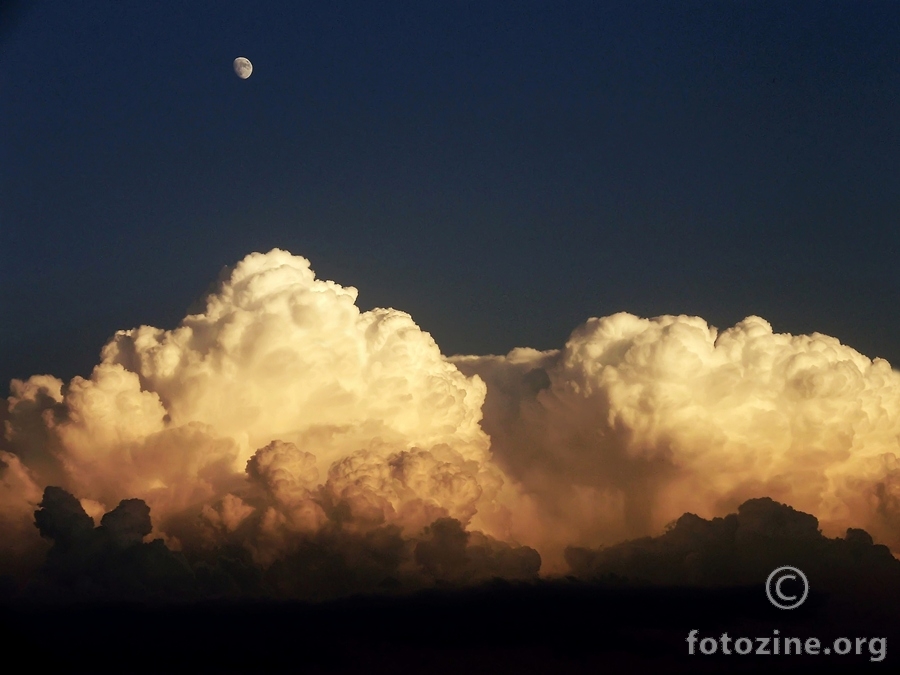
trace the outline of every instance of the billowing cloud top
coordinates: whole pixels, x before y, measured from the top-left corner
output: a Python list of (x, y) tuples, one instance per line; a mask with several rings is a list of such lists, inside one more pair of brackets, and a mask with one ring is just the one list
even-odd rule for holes
[(574, 331), (563, 350), (543, 352), (518, 348), (505, 357), (458, 357), (453, 360), (465, 374), (480, 374), (488, 384), (484, 429), (491, 435), (493, 456), (511, 478), (521, 481), (542, 503), (539, 527), (559, 547), (564, 541), (589, 546), (657, 532), (687, 510), (709, 517), (728, 512), (750, 497), (769, 496), (819, 516), (825, 527), (837, 533), (849, 526), (864, 526), (895, 548), (900, 548), (900, 488), (897, 457), (900, 434), (900, 376), (882, 359), (870, 360), (830, 336), (776, 334), (765, 320), (753, 316), (720, 333), (698, 317), (670, 316), (645, 319), (623, 313), (589, 321)]
[[(316, 279), (307, 260), (277, 249), (265, 255), (251, 254), (235, 267), (216, 294), (209, 296), (205, 312), (187, 317), (179, 328), (171, 332), (149, 327), (120, 332), (103, 351), (103, 364), (119, 365), (139, 376), (143, 388), (156, 394), (171, 426), (199, 421), (238, 441), (244, 454), (275, 438), (315, 446), (323, 468), (350, 448), (378, 437), (385, 441), (429, 446), (448, 441), (473, 444), (466, 454), (481, 458), (486, 438), (478, 426), (485, 389), (480, 380), (464, 377), (441, 357), (438, 347), (427, 333), (422, 332), (405, 312), (379, 309), (361, 313), (355, 304), (357, 290)], [(148, 411), (148, 424), (160, 425), (157, 409)]]
[(188, 555), (204, 556), (229, 547), (276, 576), (285, 564), (306, 565), (309, 542), (333, 552), (347, 568), (371, 569), (373, 580), (425, 574), (463, 579), (496, 572), (519, 577), (536, 572), (534, 547), (541, 553), (545, 571), (564, 571), (566, 547), (593, 547), (656, 532), (688, 510), (709, 518), (726, 513), (748, 498), (769, 496), (818, 516), (824, 528), (865, 527), (880, 541), (900, 551), (900, 488), (897, 458), (900, 433), (900, 378), (883, 359), (870, 360), (830, 337), (777, 335), (765, 320), (753, 316), (720, 333), (697, 317), (671, 316), (643, 319), (625, 313), (588, 321), (573, 332), (564, 349), (544, 352), (520, 348), (505, 356), (444, 358), (435, 342), (406, 313), (390, 309), (358, 310), (355, 289), (316, 279), (307, 260), (278, 249), (250, 255), (224, 274), (202, 312), (188, 316), (173, 331), (144, 326), (115, 334), (89, 379), (77, 377), (67, 384), (46, 374), (15, 382), (0, 411), (3, 421), (0, 463), (0, 573), (19, 573), (39, 565), (48, 545), (33, 522), (48, 485), (70, 492), (96, 524), (124, 500), (140, 499), (151, 509), (153, 534)]

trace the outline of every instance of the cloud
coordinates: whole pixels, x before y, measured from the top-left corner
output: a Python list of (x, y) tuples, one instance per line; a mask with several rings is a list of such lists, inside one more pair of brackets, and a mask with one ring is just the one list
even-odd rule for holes
[(45, 552), (46, 548), (34, 528), (34, 510), (41, 497), (41, 491), (31, 473), (18, 457), (7, 452), (0, 452), (0, 576), (7, 575), (16, 578), (24, 579), (28, 573), (38, 566)]
[(537, 576), (541, 563), (539, 553), (528, 547), (513, 547), (486, 537), (482, 534), (466, 532), (459, 521), (451, 518), (439, 518), (424, 530), (424, 535), (416, 545), (414, 551), (415, 560), (434, 578), (442, 581), (460, 583), (471, 583), (492, 578), (515, 579), (529, 579)]
[(73, 495), (56, 486), (48, 486), (33, 518), (41, 536), (53, 542), (45, 562), (27, 587), (27, 597), (44, 599), (89, 601), (130, 599), (137, 600), (172, 600), (192, 597), (193, 576), (185, 560), (172, 552), (158, 539), (146, 544), (142, 541), (152, 530), (149, 507), (139, 499), (123, 500), (117, 507), (104, 515), (100, 527), (95, 528), (93, 521)]
[[(23, 578), (42, 563), (52, 540), (57, 554), (71, 528), (43, 524), (40, 537), (33, 512), (65, 514), (127, 548), (151, 537), (158, 562), (182, 555), (197, 593), (351, 593), (364, 588), (469, 583), (492, 576), (519, 578), (570, 569), (565, 550), (587, 549), (660, 532), (686, 511), (707, 519), (729, 512), (750, 498), (768, 496), (817, 516), (827, 533), (860, 527), (900, 552), (900, 464), (900, 375), (829, 337), (776, 334), (765, 320), (752, 316), (721, 333), (698, 317), (667, 316), (645, 319), (623, 313), (584, 322), (560, 350), (515, 349), (506, 356), (446, 356), (408, 314), (392, 309), (358, 310), (356, 290), (316, 278), (307, 260), (278, 249), (249, 255), (222, 275), (206, 302), (171, 331), (147, 326), (120, 331), (106, 344), (91, 377), (64, 382), (47, 374), (14, 381), (0, 407), (0, 573)], [(55, 507), (49, 485), (76, 496)]]
[(688, 511), (709, 517), (724, 513), (751, 497), (770, 496), (818, 516), (832, 534), (852, 526), (867, 528), (878, 539), (900, 551), (898, 460), (900, 429), (900, 378), (883, 359), (871, 360), (828, 336), (776, 334), (765, 320), (753, 316), (720, 333), (698, 317), (668, 316), (646, 319), (623, 313), (588, 321), (574, 331), (562, 350), (542, 352), (520, 348), (503, 357), (457, 357), (451, 360), (468, 376), (479, 375), (488, 384), (483, 426), (490, 436), (494, 461), (538, 502), (530, 536), (523, 539), (557, 564), (564, 545), (594, 546), (662, 531), (664, 525)]
[(747, 500), (733, 513), (722, 518), (704, 519), (694, 514), (684, 514), (663, 535), (627, 541), (613, 546), (597, 549), (570, 547), (565, 552), (573, 573), (583, 579), (615, 580), (633, 584), (648, 583), (660, 586), (756, 586), (776, 568), (789, 564), (803, 571), (815, 591), (850, 596), (857, 602), (889, 599), (893, 604), (900, 593), (900, 561), (894, 558), (886, 546), (874, 544), (871, 536), (862, 529), (849, 528), (843, 537), (829, 538), (821, 535), (816, 518), (766, 498)]
[[(34, 524), (42, 537), (52, 543), (45, 560), (22, 591), (25, 598), (60, 601), (135, 600), (165, 601), (247, 597), (281, 599), (324, 600), (361, 592), (413, 590), (439, 583), (462, 585), (498, 578), (536, 579), (540, 566), (540, 556), (532, 548), (511, 546), (480, 533), (467, 533), (459, 520), (440, 517), (416, 536), (406, 537), (396, 525), (382, 525), (360, 529), (344, 529), (342, 519), (327, 518), (312, 529), (308, 527), (281, 542), (278, 556), (255, 558), (250, 551), (265, 533), (247, 529), (242, 542), (218, 542), (213, 549), (173, 552), (160, 538), (144, 542), (153, 529), (149, 506), (140, 499), (127, 499), (103, 516), (98, 528), (75, 496), (56, 486), (48, 486), (34, 514)], [(256, 528), (268, 527), (267, 517), (257, 520)]]
[[(278, 530), (313, 531), (325, 521), (308, 495), (323, 487), (352, 508), (355, 521), (390, 522), (416, 532), (437, 517), (457, 517), (476, 528), (502, 536), (509, 517), (498, 497), (505, 481), (489, 460), (489, 440), (479, 425), (485, 388), (481, 379), (465, 377), (442, 356), (435, 342), (403, 312), (381, 309), (361, 313), (355, 304), (356, 290), (315, 278), (306, 259), (275, 249), (267, 254), (252, 254), (222, 275), (218, 289), (207, 298), (205, 308), (169, 331), (146, 326), (117, 333), (102, 351), (102, 359), (88, 380), (77, 376), (69, 384), (47, 375), (13, 382), (4, 412), (4, 450), (21, 462), (5, 472), (17, 483), (17, 509), (26, 514), (36, 493), (16, 472), (31, 471), (38, 488), (55, 483), (77, 494), (96, 514), (130, 497), (145, 500), (156, 513), (157, 533), (176, 548), (185, 545), (178, 537), (195, 534), (186, 524), (202, 514), (211, 529), (233, 530), (252, 508), (269, 509), (266, 529), (274, 542)], [(241, 494), (264, 491), (269, 502), (248, 507)]]

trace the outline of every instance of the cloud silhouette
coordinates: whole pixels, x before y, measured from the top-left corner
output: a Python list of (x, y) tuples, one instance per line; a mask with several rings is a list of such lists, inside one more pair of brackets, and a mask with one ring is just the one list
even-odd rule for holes
[(649, 583), (659, 586), (722, 586), (758, 585), (776, 568), (787, 564), (802, 569), (814, 589), (852, 596), (858, 603), (875, 597), (900, 599), (900, 561), (893, 557), (886, 546), (874, 544), (872, 537), (865, 530), (849, 528), (843, 538), (828, 538), (820, 532), (816, 518), (768, 498), (746, 500), (733, 514), (708, 520), (689, 513), (683, 515), (661, 536), (643, 538), (597, 549), (570, 547), (565, 552), (573, 574), (584, 579), (618, 578), (633, 583)]

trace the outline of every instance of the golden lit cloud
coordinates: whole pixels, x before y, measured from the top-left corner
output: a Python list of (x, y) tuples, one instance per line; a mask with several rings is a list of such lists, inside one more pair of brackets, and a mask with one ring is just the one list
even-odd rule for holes
[(488, 384), (484, 426), (491, 437), (494, 460), (540, 502), (532, 538), (524, 539), (555, 560), (566, 543), (589, 546), (662, 531), (663, 526), (687, 511), (710, 517), (731, 512), (747, 498), (768, 496), (818, 516), (827, 532), (838, 533), (850, 525), (869, 529), (877, 539), (900, 550), (897, 462), (900, 433), (900, 378), (883, 359), (870, 360), (829, 336), (776, 334), (764, 319), (753, 316), (720, 333), (698, 317), (665, 316), (647, 320), (624, 313), (588, 321), (573, 332), (564, 349), (556, 351), (515, 350), (505, 357), (457, 357), (453, 360), (465, 374), (481, 376)]
[[(623, 313), (584, 322), (561, 350), (516, 349), (506, 356), (446, 356), (406, 313), (391, 309), (358, 310), (355, 289), (316, 279), (307, 260), (278, 249), (249, 255), (225, 274), (203, 311), (186, 317), (173, 331), (146, 326), (118, 332), (103, 349), (101, 361), (88, 379), (77, 377), (67, 384), (46, 374), (14, 382), (0, 412), (4, 424), (0, 462), (0, 558), (37, 562), (47, 546), (34, 529), (34, 512), (46, 485), (56, 485), (76, 496), (95, 523), (125, 499), (141, 499), (151, 508), (153, 532), (172, 547), (196, 551), (236, 545), (263, 567), (288, 559), (306, 565), (296, 542), (312, 538), (354, 560), (371, 560), (341, 537), (353, 535), (386, 555), (399, 577), (414, 562), (449, 578), (468, 578), (495, 568), (516, 577), (536, 568), (531, 545), (542, 555), (544, 571), (564, 571), (566, 546), (594, 547), (661, 531), (686, 510), (706, 518), (727, 513), (749, 498), (767, 496), (817, 516), (828, 533), (859, 526), (900, 551), (900, 450), (900, 377), (884, 360), (871, 360), (826, 335), (777, 335), (762, 318), (751, 317), (722, 332), (696, 317), (668, 316), (646, 319)], [(147, 519), (131, 505), (120, 512), (140, 531)], [(442, 550), (460, 558), (450, 567), (439, 559)]]

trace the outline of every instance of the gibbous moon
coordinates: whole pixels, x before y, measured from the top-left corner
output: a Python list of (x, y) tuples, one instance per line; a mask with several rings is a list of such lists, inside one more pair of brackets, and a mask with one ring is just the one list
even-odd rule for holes
[(252, 74), (252, 63), (246, 57), (237, 57), (233, 63), (233, 67), (236, 74), (242, 79), (246, 79)]

